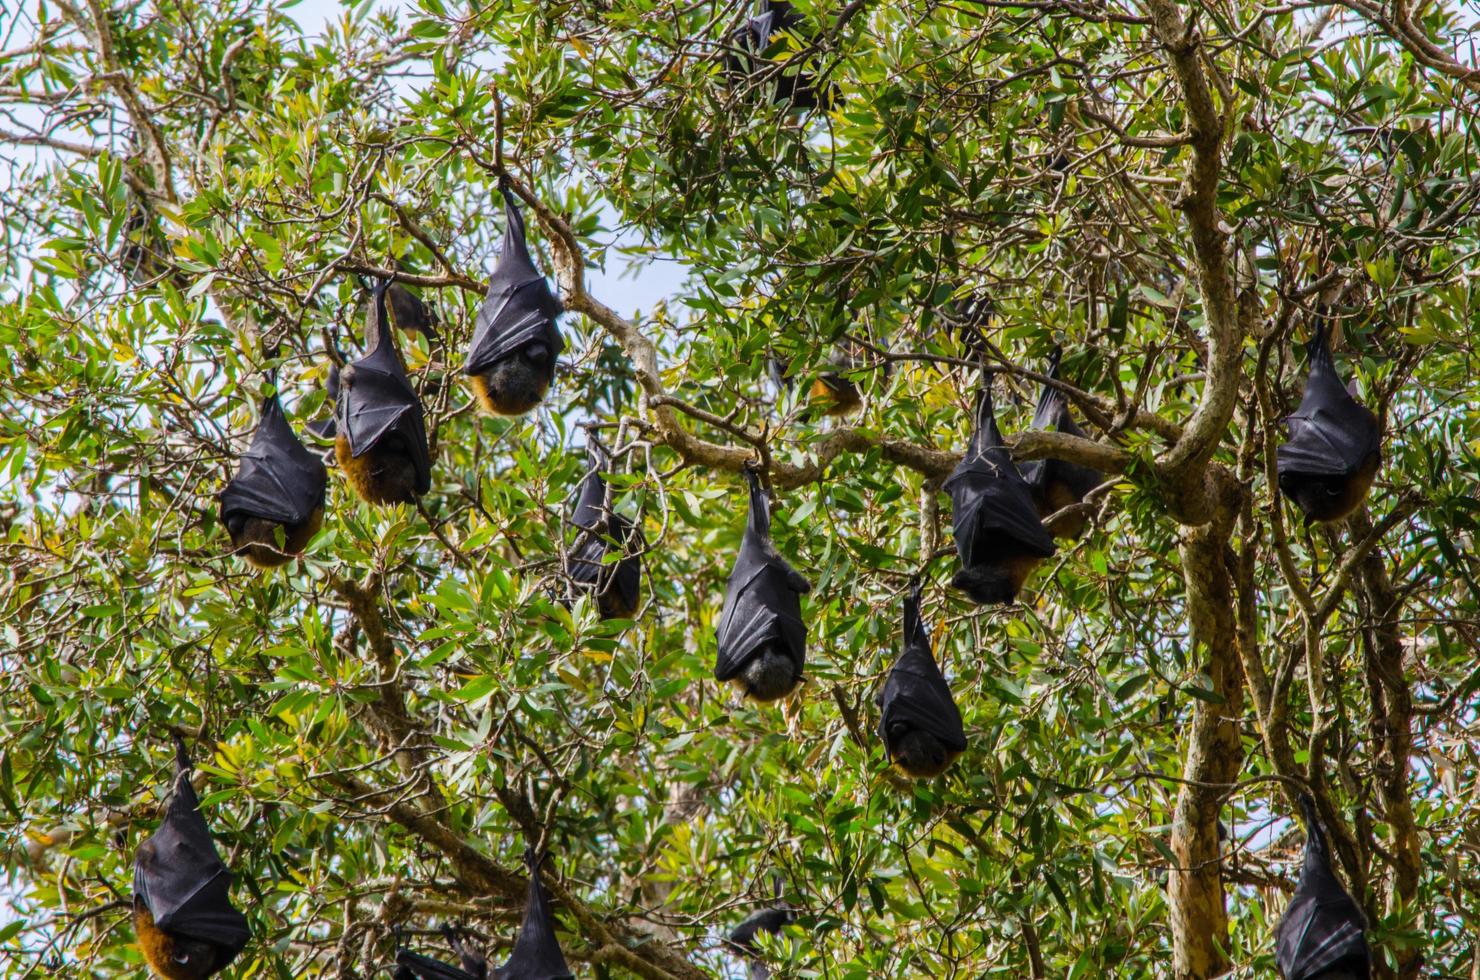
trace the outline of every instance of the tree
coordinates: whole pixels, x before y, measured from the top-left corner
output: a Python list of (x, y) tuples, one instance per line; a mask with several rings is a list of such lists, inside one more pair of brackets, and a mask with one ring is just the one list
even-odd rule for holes
[[(767, 951), (782, 976), (1272, 976), (1272, 931), (1298, 871), (1297, 794), (1313, 793), (1386, 978), (1477, 973), (1475, 747), (1477, 391), (1477, 70), (1456, 9), (1404, 4), (797, 2), (795, 19), (752, 53), (739, 1), (587, 0), (347, 9), (314, 41), (277, 4), (39, 0), (0, 52), (6, 268), (0, 339), (18, 369), (1, 382), (0, 471), (5, 473), (0, 815), (9, 881), (5, 975), (137, 976), (127, 914), (132, 848), (153, 829), (177, 732), (198, 755), (201, 795), (256, 936), (228, 976), (378, 976), (400, 941), (426, 946), (450, 919), (496, 951), (510, 944), (526, 890), (519, 853), (540, 841), (567, 954), (582, 975), (681, 978), (736, 974), (719, 937), (781, 889), (800, 917)], [(436, 307), (444, 342), (402, 339), (433, 433), (434, 486), (417, 507), (368, 508), (333, 478), (325, 527), (302, 560), (262, 573), (233, 558), (216, 507), (274, 368), (294, 429), (328, 414), (322, 389), (332, 350), (356, 351), (366, 299), (356, 277), (394, 277)], [(1064, 458), (1113, 476), (1075, 513), (1091, 526), (1034, 575), (1018, 605), (984, 610), (945, 586), (955, 569), (941, 484), (964, 447), (982, 359), (996, 372), (998, 414), (1019, 461)], [(750, 459), (774, 487), (777, 547), (809, 577), (807, 684), (781, 707), (741, 703), (710, 679), (720, 598), (740, 537)], [(503, 226), (499, 180), (522, 201), (539, 261), (559, 286), (567, 348), (547, 405), (520, 419), (480, 417), (457, 373)], [(1274, 455), (1306, 375), (1301, 345), (1320, 319), (1334, 325), (1338, 362), (1384, 422), (1384, 464), (1367, 505), (1342, 524), (1304, 527), (1273, 481)], [(873, 698), (900, 643), (899, 601), (916, 572), (971, 746), (941, 780), (909, 783), (886, 772)], [(640, 521), (646, 542), (644, 600), (635, 621), (603, 621), (561, 574), (588, 433), (609, 445), (616, 509)], [(608, 305), (591, 271), (683, 269), (677, 301), (634, 311)], [(1065, 348), (1061, 385), (1089, 436), (1025, 430), (1053, 347)], [(806, 403), (811, 382), (831, 369), (864, 389), (861, 415), (827, 420)], [(766, 383), (771, 355), (786, 360), (790, 389)]]

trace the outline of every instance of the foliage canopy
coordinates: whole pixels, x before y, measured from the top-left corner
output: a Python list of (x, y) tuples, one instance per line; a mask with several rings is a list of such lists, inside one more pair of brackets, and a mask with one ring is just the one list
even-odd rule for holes
[[(737, 976), (720, 937), (780, 890), (800, 916), (767, 950), (785, 977), (1273, 976), (1273, 930), (1298, 870), (1297, 793), (1312, 788), (1386, 976), (1471, 975), (1480, 928), (1475, 744), (1480, 417), (1475, 354), (1479, 79), (1459, 12), (1443, 5), (1061, 0), (797, 0), (800, 26), (776, 36), (746, 77), (726, 68), (749, 5), (733, 0), (420, 0), (394, 12), (347, 5), (317, 38), (265, 0), (38, 0), (15, 21), (0, 53), (0, 143), (6, 147), (0, 340), (14, 368), (0, 383), (0, 845), (11, 911), (0, 935), (4, 975), (133, 976), (142, 968), (126, 916), (132, 851), (157, 820), (175, 731), (196, 746), (202, 802), (256, 936), (228, 976), (372, 976), (450, 919), (506, 951), (522, 910), (525, 837), (543, 840), (565, 953), (582, 976)], [(425, 404), (436, 467), (420, 505), (369, 508), (332, 477), (325, 525), (301, 561), (262, 573), (231, 556), (215, 498), (249, 439), (273, 369), (293, 428), (329, 415), (323, 390), (332, 351), (358, 351), (366, 299), (357, 278), (392, 275), (429, 300), (443, 340), (399, 340)], [(1056, 455), (1118, 475), (1085, 506), (1091, 527), (1035, 573), (1017, 606), (983, 609), (946, 587), (956, 566), (942, 481), (967, 440), (981, 356), (997, 369), (998, 415), (1020, 461)], [(757, 458), (775, 490), (775, 542), (809, 580), (807, 683), (781, 707), (742, 703), (711, 679), (719, 607), (745, 518), (743, 464)], [(560, 287), (566, 350), (547, 404), (520, 419), (482, 416), (457, 373), (503, 230), (502, 175), (523, 204), (538, 262)], [(1366, 507), (1342, 524), (1304, 527), (1273, 485), (1273, 454), (1306, 376), (1302, 343), (1321, 316), (1333, 323), (1338, 364), (1384, 422), (1384, 464)], [(920, 572), (933, 647), (960, 704), (970, 747), (942, 779), (910, 783), (887, 771), (873, 699), (901, 643), (900, 598)], [(613, 498), (646, 539), (643, 601), (636, 619), (603, 621), (561, 572), (589, 432), (610, 446)], [(1092, 441), (1026, 430), (1048, 355), (1059, 346), (1072, 407)], [(643, 275), (683, 279), (677, 296), (641, 310), (612, 309), (591, 271)], [(864, 390), (856, 418), (820, 419), (806, 393), (830, 369)], [(803, 110), (772, 100), (809, 72), (823, 106)], [(789, 389), (767, 382), (770, 356), (788, 361)]]

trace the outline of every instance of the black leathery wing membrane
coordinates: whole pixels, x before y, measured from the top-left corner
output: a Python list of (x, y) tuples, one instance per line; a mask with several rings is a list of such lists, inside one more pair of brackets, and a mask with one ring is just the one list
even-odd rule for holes
[[(581, 530), (567, 562), (569, 578), (595, 595), (602, 618), (629, 618), (636, 612), (640, 599), (643, 539), (639, 528), (630, 520), (612, 510), (609, 489), (601, 471), (610, 461), (593, 440), (589, 448), (589, 470), (584, 478), (571, 522)], [(614, 561), (608, 560), (614, 549), (624, 556)]]
[[(780, 556), (771, 540), (768, 501), (757, 472), (747, 466), (745, 473), (749, 486), (749, 509), (746, 529), (728, 583), (718, 631), (718, 650), (714, 676), (721, 681), (738, 680), (750, 694), (761, 700), (773, 700), (791, 691), (799, 680), (805, 663), (806, 629), (801, 616), (800, 596), (810, 591), (812, 585)], [(791, 675), (789, 685), (777, 680), (776, 688), (755, 689), (754, 678), (758, 660), (786, 661)]]
[[(1020, 469), (1029, 484), (1041, 517), (1047, 516), (1072, 504), (1080, 502), (1105, 480), (1105, 475), (1098, 470), (1061, 460), (1051, 458), (1029, 462)], [(1050, 385), (1043, 385), (1030, 427), (1035, 430), (1056, 431), (1084, 438), (1086, 434), (1073, 419), (1066, 398), (1062, 392)], [(1046, 374), (1051, 378), (1057, 378), (1061, 352), (1055, 349), (1051, 357)], [(1079, 537), (1084, 525), (1082, 518), (1066, 529), (1065, 537)]]
[(943, 485), (953, 501), (952, 519), (955, 542), (962, 566), (952, 583), (980, 603), (1012, 602), (1032, 566), (1055, 553), (1056, 546), (1041, 521), (1029, 487), (1007, 450), (995, 422), (989, 374), (984, 380), (977, 408), (975, 429), (964, 458)]
[(487, 980), (488, 974), (487, 960), (482, 954), (468, 948), (461, 940), (456, 929), (449, 924), (443, 924), (442, 931), (461, 963), (460, 967), (405, 949), (398, 950), (396, 960), (398, 967), (394, 980)]
[(772, 974), (768, 966), (758, 958), (759, 949), (755, 939), (761, 933), (777, 934), (788, 924), (795, 920), (796, 916), (792, 908), (776, 907), (756, 911), (741, 922), (727, 935), (726, 941), (731, 951), (746, 958), (749, 980), (769, 980)]
[(1301, 802), (1307, 825), (1307, 838), (1302, 869), (1296, 889), (1277, 928), (1276, 951), (1277, 966), (1284, 980), (1311, 980), (1328, 975), (1366, 979), (1371, 975), (1371, 956), (1365, 936), (1365, 922), (1361, 910), (1333, 873), (1327, 844), (1313, 799), (1308, 795), (1302, 795)]
[(230, 902), (231, 874), (218, 855), (189, 777), (193, 767), (183, 742), (177, 739), (175, 787), (164, 817), (154, 834), (140, 846), (135, 856), (134, 891), (135, 901), (143, 901), (159, 930), (212, 944), (218, 950), (217, 969), (223, 968), (241, 952), (251, 936), (246, 919)]
[(920, 614), (921, 590), (917, 580), (906, 595), (903, 606), (903, 649), (888, 675), (882, 692), (880, 730), (889, 760), (913, 775), (933, 776), (944, 770), (967, 746), (962, 719), (949, 687), (932, 653), (929, 636)]
[[(471, 377), (495, 374), (501, 363), (508, 364), (512, 358), (524, 358), (528, 370), (538, 372), (540, 381), (547, 387), (553, 377), (555, 360), (565, 345), (555, 322), (563, 308), (543, 274), (535, 266), (528, 247), (524, 220), (510, 189), (502, 185), (506, 220), (501, 252), (482, 305), (479, 310), (463, 373)], [(543, 396), (543, 389), (531, 394), (536, 402)], [(531, 403), (518, 410), (527, 411)]]
[[(397, 980), (405, 974), (416, 980), (485, 980), (484, 976), (479, 976), (454, 966), (427, 956), (402, 949), (398, 951), (396, 960), (398, 967)], [(400, 971), (407, 971), (403, 975)]]
[(274, 394), (264, 399), (259, 423), (250, 445), (242, 455), (237, 474), (220, 493), (222, 520), (229, 525), (237, 515), (259, 518), (287, 525), (302, 524), (324, 503), (328, 477), (323, 460), (303, 446), (286, 419), (278, 395)]
[(493, 973), (494, 980), (573, 980), (573, 975), (568, 966), (556, 938), (554, 921), (539, 870), (543, 858), (530, 848), (525, 855), (530, 877), (527, 902), (524, 916), (510, 959)]
[[(417, 495), (425, 494), (430, 488), (431, 465), (423, 406), (409, 379), (396, 348), (393, 329), (379, 329), (371, 352), (353, 363), (340, 374), (340, 391), (336, 403), (336, 431), (348, 441), (351, 456), (357, 459), (378, 448), (393, 446), (409, 459), (414, 469)], [(383, 281), (376, 286), (377, 321), (382, 324), (387, 321), (385, 293), (388, 285)]]
[(1286, 419), (1291, 438), (1276, 450), (1276, 466), (1280, 490), (1301, 508), (1308, 520), (1327, 521), (1343, 518), (1362, 502), (1380, 461), (1380, 428), (1376, 416), (1352, 396), (1337, 373), (1330, 348), (1325, 318), (1321, 318), (1306, 348), (1310, 364), (1309, 375), (1299, 408)]

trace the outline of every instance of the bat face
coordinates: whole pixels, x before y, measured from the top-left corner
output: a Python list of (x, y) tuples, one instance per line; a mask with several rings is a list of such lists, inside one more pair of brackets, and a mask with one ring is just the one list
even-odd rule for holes
[(227, 523), (234, 550), (254, 567), (268, 569), (282, 566), (301, 554), (322, 526), (324, 507), (318, 506), (305, 522), (290, 525), (255, 517), (240, 517), (234, 520), (228, 519)]
[(303, 446), (285, 419), (277, 395), (264, 401), (261, 419), (251, 445), (242, 457), (238, 473), (220, 494), (222, 520), (226, 525), (236, 552), (259, 569), (280, 566), (302, 552), (321, 525), (327, 484), (327, 472), (322, 461)]
[(135, 856), (134, 917), (139, 946), (156, 974), (168, 980), (200, 980), (224, 969), (245, 946), (249, 936), (246, 920), (232, 905), (229, 897), (230, 875), (217, 854), (189, 778), (189, 762), (182, 744), (178, 751), (175, 792), (155, 833), (140, 845)]
[(1295, 892), (1276, 930), (1276, 959), (1280, 974), (1286, 980), (1332, 980), (1339, 977), (1369, 979), (1371, 974), (1371, 957), (1365, 936), (1365, 922), (1359, 907), (1332, 872), (1326, 843), (1313, 800), (1306, 795), (1301, 801), (1307, 819), (1308, 834), (1302, 870)]
[(1363, 503), (1380, 465), (1380, 425), (1375, 415), (1353, 398), (1335, 370), (1326, 333), (1325, 320), (1321, 320), (1307, 348), (1311, 369), (1298, 411), (1286, 419), (1291, 438), (1277, 449), (1276, 466), (1280, 490), (1296, 504), (1308, 522), (1329, 522), (1343, 519)]
[(565, 344), (555, 324), (563, 308), (542, 273), (535, 267), (526, 242), (524, 220), (508, 187), (503, 188), (506, 224), (501, 253), (478, 316), (463, 373), (471, 378), (475, 393), (483, 409), (498, 415), (519, 415), (529, 411), (545, 397), (554, 375), (556, 361)]
[(510, 960), (493, 973), (494, 980), (574, 980), (556, 938), (554, 921), (539, 871), (541, 860), (530, 851), (525, 856), (531, 877), (525, 914)]
[(768, 503), (756, 472), (746, 469), (750, 490), (749, 520), (728, 585), (718, 630), (718, 646), (715, 674), (717, 681), (734, 681), (743, 693), (762, 701), (776, 700), (790, 693), (799, 684), (805, 661), (806, 631), (801, 615), (800, 596), (809, 591), (812, 585), (782, 558), (770, 540)]
[(943, 484), (953, 501), (953, 530), (962, 568), (952, 583), (980, 604), (1012, 603), (1034, 567), (1057, 550), (1042, 522), (1029, 487), (1006, 450), (995, 424), (989, 387), (984, 389), (978, 408), (976, 429), (963, 461)]
[(962, 720), (951, 692), (931, 652), (928, 633), (920, 617), (920, 584), (915, 582), (906, 596), (903, 615), (904, 649), (891, 670), (881, 694), (880, 732), (890, 761), (909, 775), (919, 778), (932, 778), (944, 772), (967, 745)]
[(545, 344), (534, 342), (496, 361), (486, 370), (469, 378), (481, 408), (492, 415), (517, 416), (529, 412), (543, 400), (554, 378), (555, 361)]
[[(336, 402), (336, 459), (355, 492), (372, 504), (411, 503), (430, 489), (430, 459), (423, 407), (395, 350), (393, 330), (380, 330), (373, 351), (339, 372), (339, 396)], [(381, 282), (375, 292), (378, 322), (387, 322), (386, 303), (387, 283)]]

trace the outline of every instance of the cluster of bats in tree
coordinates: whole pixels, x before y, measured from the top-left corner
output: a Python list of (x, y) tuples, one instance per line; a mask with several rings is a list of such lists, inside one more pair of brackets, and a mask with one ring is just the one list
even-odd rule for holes
[[(951, 498), (954, 541), (961, 565), (951, 584), (979, 604), (1012, 604), (1035, 567), (1057, 550), (1043, 519), (1060, 513), (1054, 531), (1073, 539), (1085, 531), (1084, 509), (1070, 510), (1104, 482), (1104, 473), (1050, 458), (1017, 467), (996, 424), (989, 372), (985, 370), (968, 449), (943, 486)], [(364, 356), (329, 375), (334, 417), (309, 429), (334, 441), (334, 457), (354, 491), (371, 504), (413, 503), (430, 490), (432, 465), (423, 407), (396, 348), (395, 327), (434, 336), (432, 311), (401, 286), (383, 280), (374, 287)], [(155, 971), (170, 980), (197, 980), (221, 970), (247, 942), (245, 921), (226, 898), (227, 876), (199, 814), (182, 746), (175, 796), (159, 831), (138, 850), (135, 918), (141, 946)], [(769, 500), (758, 470), (747, 465), (748, 517), (721, 611), (714, 676), (760, 702), (776, 701), (791, 694), (803, 680), (807, 639), (800, 601), (812, 585), (780, 555), (771, 539)], [(501, 186), (507, 216), (502, 251), (477, 318), (464, 370), (483, 409), (503, 416), (525, 414), (545, 399), (564, 343), (555, 323), (563, 308), (530, 256), (522, 215), (508, 186)], [(1278, 487), (1310, 521), (1340, 521), (1364, 501), (1380, 462), (1379, 420), (1344, 387), (1333, 364), (1324, 317), (1307, 346), (1310, 371), (1301, 405), (1287, 420), (1291, 438), (1277, 450)], [(264, 403), (258, 428), (237, 473), (220, 495), (221, 516), (238, 555), (263, 569), (282, 565), (302, 553), (323, 523), (328, 477), (324, 462), (297, 439), (274, 392)], [(880, 732), (889, 762), (915, 779), (940, 776), (967, 747), (962, 717), (931, 649), (918, 578), (903, 599), (903, 648), (879, 692)], [(1369, 975), (1361, 913), (1333, 876), (1319, 824), (1308, 809), (1309, 842), (1299, 887), (1279, 930), (1278, 961), (1286, 980), (1332, 980)], [(593, 596), (602, 618), (631, 619), (639, 609), (644, 542), (638, 525), (613, 511), (603, 472), (609, 461), (593, 437), (589, 464), (571, 518), (579, 533), (565, 563), (566, 577)], [(534, 980), (570, 976), (557, 944), (536, 861), (531, 853), (528, 911), (510, 963), (494, 971), (449, 931), (460, 968), (403, 949), (396, 978)], [(766, 72), (763, 54), (778, 32), (797, 28), (801, 18), (788, 3), (772, 2), (733, 35), (729, 72)], [(847, 414), (862, 403), (845, 367), (819, 375), (811, 396), (827, 414)], [(1031, 426), (1080, 435), (1062, 390), (1050, 382), (1041, 393)], [(778, 931), (794, 913), (770, 908), (746, 920), (730, 937), (731, 949), (751, 956), (758, 931)], [(802, 72), (778, 79), (777, 99), (808, 108), (830, 97), (813, 76)], [(772, 362), (772, 375), (785, 386), (787, 364)], [(1047, 376), (1055, 381), (1060, 359), (1055, 351)], [(752, 976), (766, 976), (764, 965), (752, 961)]]
[[(164, 980), (204, 980), (224, 970), (245, 947), (251, 935), (246, 918), (230, 902), (231, 875), (218, 854), (191, 781), (192, 763), (183, 741), (177, 738), (174, 790), (157, 831), (137, 848), (135, 859), (133, 918), (138, 945), (151, 969)], [(524, 916), (508, 963), (491, 970), (485, 958), (467, 948), (451, 928), (446, 932), (462, 965), (458, 967), (403, 949), (397, 953), (394, 980), (574, 980), (555, 936), (555, 924), (539, 869), (541, 862), (532, 849), (525, 852), (530, 881)]]
[[(204, 980), (224, 970), (243, 950), (251, 937), (248, 921), (230, 901), (231, 875), (217, 852), (191, 780), (193, 766), (183, 741), (177, 739), (174, 790), (155, 833), (138, 846), (135, 857), (133, 919), (138, 946), (154, 973), (165, 980)], [(1301, 798), (1308, 832), (1302, 869), (1296, 889), (1277, 928), (1276, 964), (1285, 980), (1369, 980), (1372, 963), (1361, 909), (1332, 872), (1328, 845), (1312, 798)], [(541, 876), (542, 858), (531, 848), (525, 852), (529, 883), (524, 915), (508, 962), (492, 969), (485, 957), (469, 948), (449, 925), (443, 929), (459, 964), (453, 965), (404, 948), (397, 951), (393, 980), (574, 980), (556, 937), (556, 924)], [(937, 711), (954, 715), (955, 708), (935, 666), (918, 612), (918, 591), (913, 589), (905, 603), (906, 650), (894, 672), (906, 669), (908, 677), (897, 684), (891, 674), (885, 705), (913, 683), (932, 693)], [(726, 938), (729, 950), (748, 959), (750, 980), (766, 980), (770, 975), (755, 942), (761, 932), (776, 934), (797, 918), (793, 909), (782, 906), (759, 910), (740, 923)], [(930, 757), (942, 771), (950, 759), (938, 752), (965, 749), (964, 739), (949, 744), (943, 737), (917, 746), (907, 734), (896, 751)], [(918, 717), (923, 709), (914, 703), (905, 710)]]

